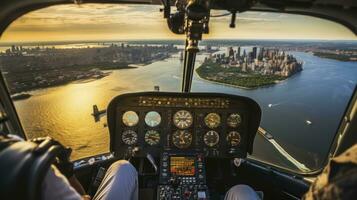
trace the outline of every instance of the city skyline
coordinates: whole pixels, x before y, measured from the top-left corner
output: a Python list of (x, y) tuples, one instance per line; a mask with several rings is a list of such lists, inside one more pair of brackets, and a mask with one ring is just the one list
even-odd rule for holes
[[(71, 41), (86, 40), (90, 41), (148, 39), (184, 39), (184, 35), (176, 35), (170, 32), (164, 19), (159, 11), (160, 6), (134, 5), (86, 4), (84, 5), (66, 5), (54, 6), (32, 12), (25, 15), (13, 22), (3, 34), (0, 39), (0, 43), (17, 42), (58, 41)], [(258, 12), (246, 12), (238, 15), (237, 28), (233, 29), (228, 28), (230, 16), (215, 18), (211, 18), (210, 25), (210, 34), (204, 35), (203, 39), (281, 39), (285, 40), (294, 39), (345, 40), (356, 40), (356, 36), (352, 32), (342, 25), (329, 21), (317, 18), (307, 16), (286, 14)], [(222, 13), (215, 10), (212, 14)]]

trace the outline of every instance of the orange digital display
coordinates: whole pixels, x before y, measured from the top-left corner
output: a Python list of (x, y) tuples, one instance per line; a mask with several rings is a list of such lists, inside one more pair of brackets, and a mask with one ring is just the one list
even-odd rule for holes
[(170, 173), (178, 176), (194, 176), (195, 174), (195, 158), (193, 157), (170, 157)]

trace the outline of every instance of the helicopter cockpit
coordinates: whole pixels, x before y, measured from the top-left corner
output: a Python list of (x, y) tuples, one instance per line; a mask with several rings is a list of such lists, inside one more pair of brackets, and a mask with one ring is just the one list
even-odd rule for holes
[[(57, 10), (56, 5), (74, 3), (66, 0), (8, 0), (0, 3), (0, 34), (9, 26), (10, 33), (2, 35), (6, 42), (0, 41), (0, 68), (2, 72), (0, 84), (0, 199), (41, 199), (41, 186), (47, 170), (54, 164), (65, 166), (76, 178), (80, 189), (91, 196), (95, 195), (110, 166), (118, 160), (125, 160), (135, 167), (138, 177), (139, 199), (188, 200), (224, 199), (227, 191), (234, 185), (241, 184), (250, 185), (260, 199), (301, 199), (330, 159), (356, 144), (357, 104), (356, 70), (357, 52), (356, 40), (357, 28), (357, 4), (353, 2), (300, 0), (283, 1), (267, 0), (133, 0), (119, 1), (73, 0), (79, 9), (88, 4), (91, 12), (99, 17), (77, 19), (78, 24), (73, 24), (59, 14), (49, 15), (59, 10), (70, 15), (77, 15), (71, 8), (63, 7)], [(241, 26), (240, 16), (249, 11), (255, 13), (264, 12), (258, 20), (248, 15), (245, 19), (249, 32), (265, 24), (264, 18), (275, 25), (265, 30), (280, 32), (279, 19), (284, 19), (279, 13), (309, 15), (338, 22), (339, 26), (331, 34), (351, 34), (354, 39), (337, 41), (287, 39), (254, 41), (231, 41), (229, 37), (219, 40), (205, 41), (206, 37), (221, 30), (211, 28), (211, 19), (223, 16), (225, 25), (231, 29)], [(183, 41), (173, 41), (132, 40), (128, 35), (150, 30), (131, 28), (109, 16), (113, 12), (144, 12), (146, 4), (159, 5), (161, 17), (165, 20), (165, 28)], [(113, 34), (101, 41), (92, 39), (95, 35), (112, 29), (112, 23), (131, 34), (124, 35), (128, 40), (115, 41)], [(55, 32), (67, 41), (12, 41), (33, 33), (39, 38)], [(24, 26), (10, 25), (14, 20), (33, 10), (49, 7), (53, 6), (50, 11), (34, 15), (30, 18), (20, 18)], [(291, 132), (276, 138), (262, 127), (276, 127), (288, 120), (292, 122), (278, 130)], [(76, 43), (66, 36), (74, 27), (91, 36), (86, 41), (76, 34)], [(100, 17), (107, 19), (104, 25), (91, 29), (80, 23), (86, 20), (92, 22), (101, 21)], [(160, 75), (168, 78), (154, 86), (154, 91), (147, 90), (155, 81), (143, 79)], [(110, 10), (116, 4), (143, 5), (135, 11), (128, 7)], [(92, 3), (110, 3), (99, 15)], [(282, 92), (292, 92), (280, 98), (280, 91), (272, 93), (271, 85), (280, 85)], [(180, 67), (167, 69), (168, 59), (175, 59)], [(304, 149), (292, 142), (287, 142), (287, 137), (309, 145)], [(313, 152), (319, 142), (327, 144), (321, 152)], [(179, 83), (179, 89), (163, 89), (172, 82)], [(88, 95), (87, 88), (98, 87), (95, 95)], [(267, 150), (275, 151), (264, 160), (261, 155)], [(90, 141), (85, 140), (88, 130), (94, 130)], [(312, 140), (306, 138), (307, 133), (311, 134), (320, 131)], [(105, 96), (105, 101), (96, 104), (97, 96)], [(200, 90), (204, 84), (215, 86), (207, 90)], [(256, 88), (263, 88), (264, 95), (260, 98)], [(202, 84), (193, 90), (193, 83), (202, 80)], [(307, 28), (318, 26), (321, 22), (317, 20)], [(154, 67), (144, 68), (157, 61), (162, 62)], [(291, 77), (297, 83), (291, 86), (287, 83)], [(293, 20), (301, 25), (307, 18)], [(316, 88), (305, 88), (304, 83), (309, 83)], [(79, 129), (79, 135), (71, 135), (71, 131)], [(113, 84), (112, 80), (122, 78), (122, 82)], [(324, 85), (328, 81), (336, 81), (335, 85)], [(109, 90), (102, 92), (101, 85), (106, 85)], [(141, 26), (150, 15), (145, 13)], [(132, 85), (140, 85), (143, 89), (133, 89)], [(41, 121), (47, 118), (57, 119), (49, 122)], [(108, 141), (97, 131), (107, 134)], [(61, 119), (61, 113), (66, 113), (67, 119)], [(278, 13), (270, 18), (265, 13)], [(289, 20), (284, 28), (292, 28)], [(56, 27), (58, 21), (66, 26)], [(341, 31), (342, 24), (349, 32)], [(334, 27), (330, 24), (324, 22), (327, 28)], [(42, 26), (48, 25), (48, 34)], [(317, 69), (326, 73), (315, 74)], [(75, 147), (73, 152), (65, 146)], [(148, 75), (141, 79), (139, 73)], [(304, 105), (299, 101), (309, 99)], [(307, 73), (302, 78), (298, 73)], [(124, 72), (116, 74), (115, 69)], [(82, 12), (85, 17), (91, 14)], [(297, 130), (293, 124), (300, 126)], [(87, 84), (84, 88), (78, 85)]]
[[(110, 147), (115, 156), (127, 158), (147, 158), (152, 165), (153, 174), (157, 174), (159, 178), (159, 184), (157, 194), (159, 199), (179, 197), (192, 195), (192, 199), (204, 199), (209, 197), (209, 191), (206, 178), (206, 170), (215, 170), (206, 168), (206, 160), (224, 159), (228, 160), (233, 158), (238, 159), (246, 158), (248, 152), (252, 151), (253, 140), (260, 121), (260, 108), (253, 100), (243, 97), (209, 93), (156, 93), (137, 93), (118, 96), (112, 100), (108, 108), (108, 124), (110, 132), (111, 142)], [(218, 134), (223, 132), (228, 134)]]

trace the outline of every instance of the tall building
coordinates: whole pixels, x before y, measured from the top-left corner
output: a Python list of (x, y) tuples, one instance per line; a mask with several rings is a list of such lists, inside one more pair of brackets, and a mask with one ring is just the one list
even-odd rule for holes
[(255, 56), (254, 58), (254, 53), (253, 52), (249, 52), (248, 55), (248, 63), (250, 63), (254, 60)]
[(17, 46), (13, 45), (11, 47), (11, 51), (13, 54), (16, 50), (16, 47)]
[(238, 47), (236, 56), (237, 58), (240, 57), (241, 49), (241, 47), (239, 45)]
[(257, 47), (253, 47), (252, 56), (252, 58), (253, 60), (257, 58)]
[(228, 57), (233, 57), (234, 59), (234, 51), (232, 47), (229, 47), (228, 50)]
[(258, 60), (262, 60), (264, 56), (264, 47), (261, 47), (260, 50), (258, 57)]

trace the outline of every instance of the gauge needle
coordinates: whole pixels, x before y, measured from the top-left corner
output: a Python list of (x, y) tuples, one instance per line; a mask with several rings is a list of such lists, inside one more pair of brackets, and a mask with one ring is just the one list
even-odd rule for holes
[(233, 139), (232, 142), (235, 143), (239, 143), (239, 139)]
[(149, 139), (152, 139), (155, 140), (160, 138), (157, 136), (149, 136)]
[(180, 143), (183, 144), (185, 143), (184, 137), (185, 136), (181, 133), (179, 137), (180, 139)]

